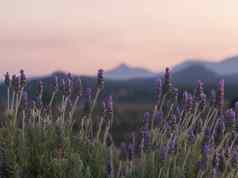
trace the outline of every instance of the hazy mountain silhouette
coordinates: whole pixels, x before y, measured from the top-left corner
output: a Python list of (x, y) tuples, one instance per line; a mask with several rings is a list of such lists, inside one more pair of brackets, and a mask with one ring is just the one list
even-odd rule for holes
[(156, 76), (156, 74), (148, 70), (141, 68), (134, 67), (130, 67), (126, 64), (121, 64), (115, 68), (105, 72), (105, 78), (112, 79), (122, 80), (124, 79), (141, 78), (149, 78), (155, 76)]
[(184, 84), (188, 85), (188, 84), (192, 85), (198, 81), (196, 80), (201, 80), (206, 83), (213, 84), (221, 77), (220, 75), (207, 68), (200, 64), (195, 64), (190, 66), (189, 66), (185, 68), (182, 70), (173, 72), (173, 79), (176, 83), (180, 84)]
[(176, 64), (174, 68), (173, 66), (173, 71), (177, 72), (178, 71), (182, 70), (188, 67), (195, 65), (199, 65), (203, 66), (212, 71), (215, 72), (220, 75), (225, 75), (238, 74), (238, 56), (234, 56), (232, 57), (226, 58), (220, 62), (210, 62), (202, 60), (196, 59), (191, 59), (187, 60), (184, 62), (177, 65)]
[[(196, 59), (189, 59), (184, 62), (181, 63), (176, 65), (172, 68), (173, 73), (177, 73), (178, 76), (183, 74), (182, 73), (186, 71), (185, 78), (191, 78), (191, 76), (194, 76), (194, 78), (197, 78), (193, 75), (201, 76), (203, 79), (203, 76), (213, 77), (216, 75), (229, 75), (238, 74), (238, 56), (234, 56), (232, 57), (226, 58), (223, 60), (219, 62), (209, 62), (208, 60)], [(157, 74), (146, 69), (142, 68), (137, 68), (131, 67), (126, 64), (121, 64), (115, 68), (105, 72), (105, 78), (112, 79), (121, 80), (139, 78), (151, 78), (156, 76)], [(186, 80), (190, 81), (190, 79)]]

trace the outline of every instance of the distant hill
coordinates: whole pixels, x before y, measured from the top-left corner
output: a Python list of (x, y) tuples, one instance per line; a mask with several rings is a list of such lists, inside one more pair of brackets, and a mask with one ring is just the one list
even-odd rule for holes
[(191, 66), (196, 65), (200, 65), (207, 68), (208, 69), (214, 72), (215, 72), (220, 75), (225, 75), (238, 74), (238, 56), (232, 56), (234, 57), (226, 58), (220, 62), (208, 62), (204, 60), (198, 59), (191, 59), (187, 60), (184, 62), (174, 66), (173, 69), (174, 72), (176, 72), (184, 69)]
[[(213, 77), (216, 75), (229, 75), (238, 74), (238, 56), (234, 56), (232, 57), (223, 59), (222, 61), (218, 62), (207, 62), (210, 60), (194, 59), (189, 59), (184, 62), (181, 63), (176, 65), (172, 68), (173, 73), (184, 72), (189, 72), (188, 76), (186, 77), (190, 77), (190, 73), (194, 73), (191, 75), (196, 75), (199, 73), (195, 72), (192, 72), (191, 69), (195, 70), (202, 70), (200, 71), (199, 75), (203, 73), (205, 77), (205, 73), (210, 73)], [(125, 80), (139, 78), (151, 78), (156, 76), (157, 74), (146, 69), (136, 67), (136, 68), (128, 66), (127, 64), (120, 64), (120, 65), (108, 71), (105, 71), (105, 78), (116, 80)]]
[(136, 68), (130, 67), (126, 64), (121, 64), (115, 68), (108, 71), (105, 71), (105, 78), (112, 79), (121, 80), (125, 80), (136, 78), (148, 78), (156, 76), (156, 74), (148, 70), (141, 68)]
[(188, 67), (176, 72), (176, 70), (173, 74), (173, 78), (176, 83), (181, 84), (192, 85), (198, 81), (196, 80), (201, 80), (205, 83), (214, 84), (221, 76), (218, 74), (212, 71), (200, 64), (193, 64), (195, 65), (188, 66)]

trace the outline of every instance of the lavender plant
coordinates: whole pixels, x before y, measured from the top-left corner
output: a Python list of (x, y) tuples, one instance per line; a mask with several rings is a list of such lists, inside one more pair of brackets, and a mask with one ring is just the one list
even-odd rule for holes
[(113, 97), (108, 95), (102, 103), (102, 112), (97, 114), (93, 111), (98, 106), (99, 96), (104, 87), (103, 70), (98, 70), (97, 81), (94, 91), (90, 88), (84, 88), (80, 79), (76, 79), (70, 74), (62, 78), (55, 78), (52, 93), (49, 102), (44, 101), (45, 87), (44, 82), (39, 82), (35, 98), (28, 95), (26, 88), (27, 83), (25, 74), (22, 69), (19, 76), (6, 73), (5, 78), (5, 84), (7, 88), (7, 117), (2, 122), (4, 123), (0, 129), (0, 176), (4, 178), (24, 177), (49, 178), (64, 178), (68, 177), (77, 178), (238, 178), (238, 129), (237, 104), (232, 108), (224, 109), (224, 80), (219, 82), (216, 94), (210, 100), (205, 96), (203, 83), (199, 80), (194, 94), (179, 91), (172, 83), (170, 71), (167, 67), (163, 82), (159, 79), (156, 84), (155, 90), (156, 96), (155, 106), (152, 110), (144, 114), (143, 124), (139, 133), (135, 133), (119, 147), (114, 144), (111, 132), (114, 118), (113, 109)]

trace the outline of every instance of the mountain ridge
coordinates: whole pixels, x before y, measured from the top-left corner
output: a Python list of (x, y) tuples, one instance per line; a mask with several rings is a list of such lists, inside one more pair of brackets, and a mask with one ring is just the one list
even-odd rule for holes
[[(229, 75), (238, 74), (238, 56), (230, 56), (232, 57), (224, 58), (223, 60), (216, 62), (210, 62), (207, 58), (207, 60), (196, 58), (192, 58), (188, 59), (183, 62), (178, 64), (173, 67), (171, 67), (171, 71), (174, 73), (185, 70), (190, 67), (195, 66), (199, 67), (197, 66), (203, 67), (208, 71), (216, 73), (218, 75)], [(156, 73), (144, 68), (140, 67), (131, 67), (124, 63), (123, 63), (118, 66), (110, 70), (106, 71), (105, 72), (105, 78), (112, 79), (121, 80), (125, 80), (136, 78), (149, 78), (154, 77), (161, 73), (161, 72)]]
[(121, 64), (114, 68), (110, 70), (106, 71), (105, 72), (104, 76), (109, 79), (126, 80), (134, 78), (149, 78), (157, 75), (156, 74), (156, 73), (151, 72), (150, 70), (139, 67), (131, 67), (128, 65), (124, 63), (121, 63)]
[(237, 74), (238, 72), (238, 56), (232, 56), (230, 57), (229, 57), (217, 62), (211, 62), (207, 60), (207, 61), (200, 59), (190, 59), (186, 60), (183, 62), (174, 66), (172, 69), (174, 71), (178, 71), (190, 66), (195, 65), (202, 65), (208, 69), (214, 72), (215, 72), (220, 75), (228, 75)]

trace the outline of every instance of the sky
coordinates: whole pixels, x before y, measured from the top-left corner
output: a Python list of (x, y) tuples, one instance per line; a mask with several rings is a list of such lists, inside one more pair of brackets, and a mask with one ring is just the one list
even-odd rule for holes
[(56, 70), (70, 71), (79, 74), (94, 74), (100, 68), (109, 69), (116, 66), (121, 63), (126, 63), (132, 66), (148, 68), (153, 71), (160, 71), (167, 66), (172, 66), (187, 59), (196, 58), (214, 61), (218, 61), (234, 55), (238, 55), (238, 13), (237, 9), (238, 5), (238, 0), (118, 0), (5, 0), (0, 1), (0, 73), (7, 71), (15, 73), (22, 68), (28, 73), (32, 75), (41, 75), (50, 73)]

